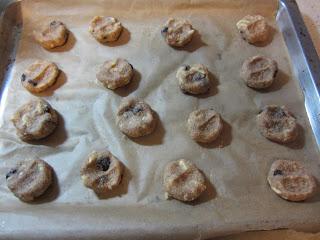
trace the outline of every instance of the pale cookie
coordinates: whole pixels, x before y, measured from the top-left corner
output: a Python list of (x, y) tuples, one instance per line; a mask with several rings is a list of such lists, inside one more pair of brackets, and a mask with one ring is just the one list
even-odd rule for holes
[(53, 85), (56, 81), (59, 74), (59, 70), (57, 66), (53, 63), (48, 61), (41, 60), (37, 60), (25, 70), (21, 77), (21, 80), (22, 84), (29, 92), (34, 93), (38, 93), (44, 91)]
[(56, 128), (58, 124), (58, 117), (57, 112), (53, 109), (49, 103), (41, 99), (35, 99), (37, 100), (32, 100), (19, 108), (15, 113), (11, 119), (17, 131), (17, 135), (24, 141), (32, 140), (41, 139), (47, 136), (53, 132)]
[(270, 28), (267, 23), (264, 17), (259, 15), (253, 15), (255, 16), (248, 15), (236, 23), (237, 27), (243, 39), (252, 44), (260, 42), (264, 42), (268, 39), (270, 32)]
[(178, 70), (176, 74), (176, 77), (178, 80), (180, 88), (183, 92), (193, 94), (201, 94), (205, 93), (209, 90), (210, 86), (209, 73), (208, 69), (203, 65), (201, 64), (195, 64), (191, 66), (187, 65), (181, 66)]
[(173, 161), (167, 164), (164, 171), (164, 186), (166, 193), (166, 197), (171, 197), (177, 199), (181, 201), (192, 201), (199, 197), (206, 189), (205, 180), (204, 176), (198, 169), (195, 164), (191, 163), (191, 162), (184, 159)]
[(66, 27), (62, 22), (54, 20), (48, 24), (43, 27), (40, 31), (35, 31), (33, 32), (35, 40), (40, 44), (41, 44), (43, 48), (48, 49), (50, 49), (64, 45), (66, 42), (68, 37), (68, 33), (69, 33)]
[(122, 87), (130, 83), (134, 73), (133, 68), (133, 67), (127, 60), (119, 58), (117, 58), (117, 59), (104, 62), (96, 76), (98, 80), (99, 81), (106, 87), (113, 90), (117, 88)]
[(315, 193), (316, 189), (316, 182), (313, 176), (306, 170), (304, 166), (297, 161), (285, 160), (276, 160), (271, 166), (268, 176), (267, 180), (270, 185), (271, 189), (281, 197), (287, 200), (292, 201), (302, 201), (307, 199), (311, 197)]
[(121, 33), (122, 29), (122, 26), (120, 22), (116, 19), (112, 17), (95, 16), (90, 22), (89, 31), (97, 41), (103, 43), (116, 41), (119, 37)]
[(276, 76), (278, 68), (277, 65), (276, 61), (266, 57), (257, 55), (259, 56), (257, 56), (251, 57), (245, 61), (244, 62), (242, 66), (241, 73), (240, 72), (241, 77), (249, 87), (257, 89), (262, 89), (267, 88), (272, 85)]
[(288, 110), (285, 106), (280, 107), (275, 105), (270, 105), (265, 107), (262, 111), (257, 117), (257, 123), (259, 130), (262, 135), (270, 140), (281, 143), (286, 143), (294, 141), (298, 135), (298, 126), (296, 120)]
[(190, 113), (190, 114), (188, 118), (187, 125), (188, 131), (193, 140), (203, 143), (209, 143), (217, 139), (217, 138), (220, 134), (222, 132), (223, 126), (222, 120), (219, 114), (212, 109), (205, 109), (201, 110), (197, 110)]
[(130, 137), (135, 138), (147, 135), (152, 133), (155, 129), (157, 121), (155, 114), (149, 105), (143, 101), (135, 98), (129, 98), (124, 100), (123, 100), (119, 107), (117, 114), (117, 124), (120, 130), (125, 134)]
[(23, 201), (31, 201), (40, 196), (46, 191), (51, 184), (53, 179), (52, 174), (53, 170), (49, 164), (44, 161), (40, 159), (29, 161), (23, 161), (19, 163), (6, 174), (7, 186), (12, 191), (14, 195)]
[(185, 45), (190, 42), (195, 31), (192, 27), (191, 23), (189, 21), (182, 19), (178, 19), (170, 18), (165, 24), (162, 29), (161, 33), (168, 45), (176, 47), (180, 47)]
[(100, 193), (106, 192), (112, 189), (120, 184), (122, 176), (123, 171), (123, 167), (120, 161), (108, 151), (104, 151), (100, 152), (93, 151), (89, 156), (83, 166), (81, 170), (81, 177), (85, 186), (94, 190), (95, 192)]

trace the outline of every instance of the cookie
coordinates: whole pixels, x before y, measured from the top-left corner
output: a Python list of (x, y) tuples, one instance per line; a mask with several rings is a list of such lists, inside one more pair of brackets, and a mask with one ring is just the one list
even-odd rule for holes
[(275, 105), (270, 105), (265, 107), (262, 111), (257, 117), (257, 123), (260, 133), (265, 137), (270, 140), (280, 143), (287, 143), (296, 140), (298, 133), (298, 126), (296, 120), (293, 116), (287, 109), (285, 106), (280, 107)]
[(53, 109), (49, 103), (44, 100), (40, 99), (35, 99), (37, 100), (32, 100), (20, 107), (15, 113), (11, 119), (17, 131), (17, 135), (24, 141), (40, 139), (44, 138), (51, 134), (56, 128), (58, 124), (58, 117), (57, 112)]
[(65, 24), (60, 21), (55, 20), (44, 26), (39, 30), (35, 30), (33, 33), (35, 39), (43, 48), (48, 49), (52, 49), (61, 46), (65, 44), (68, 38), (69, 33), (67, 28), (66, 28)]
[(111, 42), (116, 41), (119, 37), (121, 33), (122, 29), (122, 26), (120, 22), (116, 19), (112, 17), (95, 16), (90, 22), (89, 31), (96, 40), (102, 43)]
[(316, 189), (316, 182), (314, 178), (305, 168), (302, 164), (297, 161), (287, 160), (276, 160), (271, 166), (267, 179), (270, 186), (273, 191), (281, 197), (287, 200), (292, 201), (303, 201), (311, 197), (315, 193)]
[(174, 161), (170, 162), (166, 165), (164, 172), (164, 188), (166, 192), (166, 196), (174, 198), (179, 200), (188, 202), (197, 199), (206, 189), (205, 180), (204, 176), (195, 165), (189, 161), (184, 159)]
[(168, 19), (164, 26), (162, 28), (161, 33), (165, 40), (168, 45), (176, 47), (181, 47), (185, 45), (191, 41), (195, 31), (192, 27), (191, 23), (189, 21), (182, 19), (177, 19), (171, 18), (169, 19)]
[(130, 83), (134, 73), (133, 68), (133, 67), (127, 60), (119, 58), (117, 58), (117, 59), (104, 62), (96, 76), (98, 80), (99, 81), (106, 87), (113, 90), (117, 88), (122, 87)]
[(203, 110), (198, 110), (194, 111), (190, 114), (188, 118), (187, 125), (188, 131), (192, 139), (198, 142), (205, 143), (209, 143), (217, 139), (217, 138), (220, 134), (222, 132), (223, 126), (222, 120), (219, 114), (212, 109), (201, 109)]
[(120, 161), (108, 151), (103, 151), (99, 152), (93, 151), (88, 158), (82, 167), (81, 172), (81, 177), (83, 182), (85, 186), (92, 189), (98, 193), (102, 193), (111, 190), (120, 184), (122, 176), (123, 171), (123, 167)]
[(276, 76), (278, 70), (277, 63), (277, 62), (269, 58), (262, 56), (258, 55), (258, 56), (251, 57), (249, 58), (245, 61), (244, 62), (242, 66), (240, 75), (241, 77), (249, 87), (257, 89), (262, 89), (267, 88), (272, 85)]
[(32, 201), (36, 198), (42, 195), (48, 188), (52, 183), (53, 179), (52, 175), (53, 170), (49, 164), (44, 161), (40, 159), (35, 159), (37, 160), (25, 161), (20, 162), (6, 174), (7, 186), (12, 191), (14, 195), (23, 201)]
[(117, 114), (117, 124), (120, 130), (125, 134), (130, 137), (135, 138), (147, 135), (152, 133), (155, 129), (157, 121), (155, 114), (149, 105), (143, 101), (139, 99), (133, 98), (128, 98), (123, 100), (119, 107)]
[(210, 88), (209, 72), (208, 70), (204, 65), (200, 64), (195, 64), (191, 66), (187, 65), (181, 66), (178, 70), (176, 74), (176, 78), (178, 79), (179, 86), (181, 90), (185, 93), (196, 94), (202, 94), (207, 92)]
[(247, 41), (248, 43), (253, 44), (260, 42), (265, 42), (268, 38), (270, 34), (270, 28), (267, 22), (263, 16), (257, 15), (248, 15), (236, 23), (237, 27), (243, 39)]
[(59, 70), (55, 63), (43, 60), (37, 60), (31, 65), (27, 68), (21, 76), (21, 82), (24, 87), (30, 92), (33, 93), (37, 93), (45, 91), (55, 83), (59, 74)]

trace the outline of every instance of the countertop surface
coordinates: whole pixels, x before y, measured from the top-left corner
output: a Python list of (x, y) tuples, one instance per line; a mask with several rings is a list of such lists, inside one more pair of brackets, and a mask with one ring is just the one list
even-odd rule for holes
[[(251, 232), (235, 235), (213, 239), (216, 240), (320, 240), (320, 233), (303, 233), (297, 232), (290, 230), (277, 230), (273, 231), (269, 231)], [(320, 0), (296, 0), (303, 16), (303, 18), (308, 29), (319, 57), (320, 55)]]

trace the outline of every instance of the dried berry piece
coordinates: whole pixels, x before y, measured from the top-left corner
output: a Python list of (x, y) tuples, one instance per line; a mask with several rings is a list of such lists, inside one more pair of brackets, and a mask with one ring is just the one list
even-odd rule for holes
[(7, 179), (14, 174), (18, 173), (17, 172), (17, 169), (11, 169), (6, 175), (6, 179)]
[(102, 193), (112, 189), (120, 184), (123, 171), (122, 165), (120, 161), (108, 151), (104, 151), (98, 152), (95, 151), (90, 154), (88, 158), (82, 167), (81, 172), (81, 177), (85, 186), (90, 188), (94, 190), (94, 191), (98, 193)]
[(97, 169), (101, 170), (102, 171), (107, 171), (109, 168), (111, 162), (109, 157), (101, 157), (103, 158), (99, 158), (97, 161)]
[(24, 74), (21, 75), (21, 80), (22, 82), (26, 80), (26, 75)]
[(281, 170), (277, 169), (273, 172), (273, 173), (274, 176), (278, 175), (282, 175), (283, 173)]

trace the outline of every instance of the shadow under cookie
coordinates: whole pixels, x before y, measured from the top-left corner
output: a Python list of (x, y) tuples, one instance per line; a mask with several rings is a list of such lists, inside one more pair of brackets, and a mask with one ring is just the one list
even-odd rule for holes
[(132, 138), (128, 137), (129, 139), (138, 144), (143, 145), (149, 146), (156, 145), (160, 145), (163, 143), (163, 139), (165, 134), (165, 130), (163, 125), (159, 116), (155, 111), (154, 113), (157, 123), (154, 132), (148, 135), (136, 138)]
[(53, 147), (60, 145), (65, 142), (68, 136), (66, 131), (65, 126), (64, 120), (62, 116), (59, 112), (57, 112), (59, 121), (57, 126), (55, 130), (48, 136), (42, 139), (36, 140), (26, 141), (27, 143), (35, 145), (43, 145)]
[(96, 196), (100, 199), (107, 199), (116, 197), (120, 197), (123, 195), (127, 194), (128, 190), (129, 183), (132, 178), (132, 176), (129, 169), (122, 163), (123, 168), (123, 172), (122, 177), (120, 184), (113, 189), (103, 193), (95, 192)]
[(223, 148), (230, 145), (232, 140), (232, 126), (227, 122), (223, 119), (222, 118), (223, 126), (222, 131), (219, 137), (214, 141), (210, 143), (197, 143), (201, 146), (205, 148), (211, 149), (214, 148)]
[(51, 96), (53, 95), (55, 90), (56, 90), (62, 86), (67, 82), (67, 77), (65, 73), (60, 68), (59, 74), (55, 83), (50, 87), (42, 92), (38, 93), (32, 93), (35, 95), (39, 97), (46, 97)]
[(114, 92), (118, 95), (122, 97), (126, 97), (127, 96), (136, 90), (139, 86), (141, 79), (141, 75), (139, 71), (135, 69), (134, 70), (134, 74), (131, 80), (131, 81), (128, 85), (115, 89)]
[(68, 37), (64, 45), (60, 46), (50, 49), (46, 49), (47, 51), (52, 52), (62, 52), (69, 51), (74, 47), (76, 43), (76, 39), (74, 34), (70, 31), (68, 33)]
[(44, 194), (37, 198), (33, 201), (27, 203), (34, 204), (41, 204), (51, 202), (55, 200), (59, 195), (60, 191), (59, 182), (56, 174), (54, 170), (53, 169), (52, 176), (52, 183), (44, 193)]
[(122, 26), (122, 30), (121, 33), (119, 37), (116, 41), (103, 43), (102, 44), (109, 47), (115, 47), (127, 44), (130, 40), (131, 38), (131, 34), (129, 30), (127, 28), (123, 27)]
[(208, 46), (207, 45), (204, 41), (203, 43), (200, 33), (196, 30), (195, 31), (191, 40), (191, 41), (184, 46), (180, 47), (175, 47), (171, 46), (173, 49), (181, 51), (193, 52), (204, 46)]

